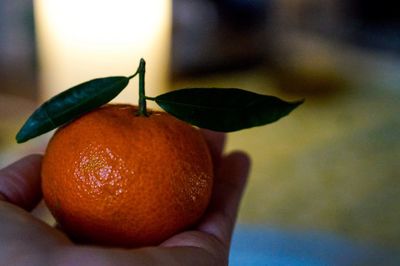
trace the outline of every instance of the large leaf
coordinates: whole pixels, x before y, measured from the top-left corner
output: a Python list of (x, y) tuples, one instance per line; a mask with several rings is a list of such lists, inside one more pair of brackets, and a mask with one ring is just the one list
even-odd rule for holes
[(191, 88), (189, 89), (182, 89), (169, 92), (150, 99), (155, 100), (157, 104), (167, 112), (178, 118), (196, 126), (217, 131), (228, 132), (235, 131), (256, 126), (264, 125), (276, 121), (282, 117), (287, 115), (304, 101), (287, 102), (273, 96), (262, 95), (240, 89), (202, 88)]
[(129, 77), (116, 76), (114, 77), (100, 78), (88, 81), (71, 88), (55, 96), (40, 106), (28, 119), (18, 133), (16, 137), (17, 142), (21, 143), (52, 130), (59, 126), (71, 121), (85, 113), (90, 111), (108, 102), (114, 98), (126, 87), (129, 82)]

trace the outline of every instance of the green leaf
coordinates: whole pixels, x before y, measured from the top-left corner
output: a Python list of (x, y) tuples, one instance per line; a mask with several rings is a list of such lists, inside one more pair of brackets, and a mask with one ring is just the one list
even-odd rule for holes
[(233, 88), (229, 89), (213, 88), (188, 88), (169, 92), (150, 99), (156, 101), (159, 106), (172, 115), (193, 125), (217, 131), (230, 132), (252, 127), (259, 126), (274, 122), (287, 115), (304, 101), (287, 102), (273, 96), (262, 95), (247, 91)]
[(99, 78), (88, 81), (73, 87), (55, 96), (40, 106), (28, 119), (18, 133), (16, 137), (17, 142), (21, 143), (52, 130), (59, 126), (71, 121), (85, 113), (90, 111), (108, 102), (114, 98), (126, 87), (129, 82), (129, 77), (116, 76), (115, 77)]

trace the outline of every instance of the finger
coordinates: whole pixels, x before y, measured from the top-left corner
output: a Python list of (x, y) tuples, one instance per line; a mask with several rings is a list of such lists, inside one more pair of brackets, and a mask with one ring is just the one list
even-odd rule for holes
[(227, 246), (229, 246), (238, 211), (239, 205), (249, 172), (250, 166), (250, 159), (244, 152), (234, 152), (223, 158), (215, 180), (213, 195), (208, 212), (205, 217), (205, 218), (198, 228), (200, 230), (215, 236), (223, 243)]
[(205, 250), (199, 248), (193, 247), (146, 247), (138, 249), (132, 249), (108, 248), (92, 246), (65, 246), (50, 255), (52, 263), (56, 265), (68, 265), (81, 266), (92, 265), (173, 265), (227, 265), (226, 259), (220, 259), (220, 260)]
[(0, 200), (5, 200), (27, 210), (33, 209), (39, 202), (41, 198), (41, 191), (40, 174), (42, 155), (29, 155), (12, 164), (5, 168), (0, 170)]
[(201, 133), (202, 133), (209, 147), (212, 158), (212, 160), (214, 164), (214, 168), (217, 168), (220, 162), (226, 140), (226, 134), (221, 132), (217, 132), (205, 129), (201, 129)]

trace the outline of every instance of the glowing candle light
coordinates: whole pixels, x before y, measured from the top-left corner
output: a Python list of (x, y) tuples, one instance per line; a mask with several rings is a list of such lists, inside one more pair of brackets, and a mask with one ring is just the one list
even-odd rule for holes
[[(148, 96), (154, 96), (168, 89), (169, 60), (172, 17), (172, 0), (166, 0), (84, 0), (34, 0), (35, 16), (41, 79), (41, 100), (47, 99), (65, 89), (77, 84), (94, 78), (118, 75), (129, 76), (135, 72), (141, 57), (147, 61), (146, 82), (146, 91)], [(137, 91), (127, 88), (114, 101), (122, 102), (137, 103)], [(133, 86), (137, 86), (136, 80)]]

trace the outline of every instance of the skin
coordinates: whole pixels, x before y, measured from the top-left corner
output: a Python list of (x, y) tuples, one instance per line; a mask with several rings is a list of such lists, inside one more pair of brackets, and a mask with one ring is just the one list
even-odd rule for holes
[(31, 215), (30, 211), (41, 201), (40, 176), (41, 155), (29, 155), (0, 171), (0, 253), (1, 263), (7, 265), (107, 265), (228, 265), (228, 259), (231, 239), (242, 194), (247, 180), (250, 164), (250, 158), (243, 152), (236, 152), (226, 155), (222, 154), (225, 141), (225, 134), (202, 130), (211, 151), (215, 167), (215, 183), (212, 199), (209, 207), (203, 218), (195, 228), (176, 235), (167, 240), (157, 247), (148, 247), (137, 249), (125, 249), (78, 245), (72, 242), (63, 232), (44, 223)]

